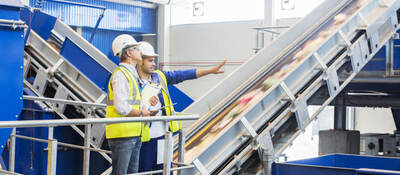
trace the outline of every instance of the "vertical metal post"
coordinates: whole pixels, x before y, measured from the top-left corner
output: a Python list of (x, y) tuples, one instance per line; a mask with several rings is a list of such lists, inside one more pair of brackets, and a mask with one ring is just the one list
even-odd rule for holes
[(53, 139), (54, 131), (54, 127), (50, 126), (48, 129), (48, 139)]
[(345, 99), (344, 98), (343, 94), (339, 94), (336, 98), (336, 102), (334, 108), (334, 130), (346, 130), (346, 108), (347, 108), (344, 102)]
[(168, 121), (165, 121), (165, 129), (166, 127), (165, 134), (164, 152), (164, 157), (163, 175), (170, 175), (171, 169), (172, 155), (172, 151), (171, 147), (173, 143), (172, 144), (173, 139), (172, 136), (172, 132), (169, 131), (169, 127)]
[(386, 65), (385, 76), (393, 76), (393, 67), (394, 59), (393, 61), (394, 57), (394, 42), (393, 37), (389, 39), (386, 45)]
[[(277, 0), (265, 0), (264, 3), (264, 18), (263, 25), (266, 26), (275, 26), (276, 24), (276, 13), (275, 13), (277, 8), (276, 7)], [(266, 43), (270, 42), (272, 40), (272, 36), (269, 38), (263, 36), (263, 41)], [(264, 47), (264, 42), (262, 46)]]
[(260, 158), (261, 159), (265, 175), (271, 175), (271, 168), (273, 160), (273, 153), (270, 149), (263, 146), (260, 146), (260, 148), (258, 150)]
[(53, 139), (54, 127), (49, 127), (49, 131), (48, 136), (49, 134), (48, 143), (48, 151), (47, 168), (47, 174), (50, 175), (55, 175), (56, 173), (57, 149), (57, 140)]
[(16, 136), (16, 128), (14, 128), (13, 127), (12, 132), (10, 136), (10, 143), (9, 147), (10, 145), (9, 152), (9, 171), (14, 172), (15, 172), (15, 153), (16, 139), (15, 134)]
[[(179, 138), (178, 151), (178, 162), (183, 163), (184, 163), (184, 159), (185, 143), (185, 130), (183, 129), (182, 128), (179, 134)], [(178, 173), (178, 175), (180, 175), (181, 174), (179, 170)]]
[(265, 47), (265, 33), (263, 29), (261, 32), (261, 49)]
[(169, 62), (170, 60), (170, 35), (171, 15), (171, 5), (163, 5), (159, 4), (157, 10), (157, 45), (158, 49), (159, 57), (164, 59), (159, 61), (161, 62)]
[[(84, 144), (85, 150), (84, 148), (83, 163), (83, 170), (82, 174), (85, 175), (89, 175), (90, 157), (90, 152), (89, 147), (90, 149), (91, 133), (91, 126), (93, 125), (88, 124), (86, 125), (85, 126), (85, 131)], [(86, 118), (93, 118), (93, 117), (95, 114), (95, 112), (93, 108), (90, 112), (90, 114), (86, 115)]]
[(254, 50), (256, 54), (259, 50), (260, 46), (259, 47), (260, 43), (259, 45), (260, 39), (260, 30), (258, 29), (256, 29), (256, 43), (255, 50)]

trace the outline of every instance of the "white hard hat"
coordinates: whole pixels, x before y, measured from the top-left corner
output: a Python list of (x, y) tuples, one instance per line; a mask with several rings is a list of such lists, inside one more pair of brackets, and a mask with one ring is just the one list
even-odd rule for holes
[(140, 44), (138, 48), (139, 48), (139, 49), (142, 53), (142, 55), (146, 57), (147, 56), (149, 57), (154, 56), (158, 56), (158, 54), (156, 54), (152, 45), (145, 41), (142, 41), (138, 43)]
[(139, 44), (131, 35), (125, 34), (123, 34), (118, 36), (113, 40), (112, 45), (112, 49), (115, 56), (120, 56), (122, 50), (127, 47), (130, 46), (134, 46)]

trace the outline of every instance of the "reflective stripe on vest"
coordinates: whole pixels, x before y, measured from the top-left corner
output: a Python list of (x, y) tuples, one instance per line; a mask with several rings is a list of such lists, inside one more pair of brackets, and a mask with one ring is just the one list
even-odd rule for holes
[[(130, 90), (129, 103), (133, 109), (140, 111), (140, 103), (141, 97), (139, 89), (137, 80), (136, 79), (129, 70), (121, 66), (113, 72), (108, 85), (108, 101), (106, 111), (106, 118), (126, 117), (124, 115), (120, 115), (116, 110), (113, 104), (113, 91), (111, 82), (113, 76), (117, 71), (121, 71), (127, 79), (129, 83)], [(141, 136), (142, 132), (142, 128), (144, 127), (142, 122), (128, 122), (130, 123), (107, 124), (106, 127), (106, 139), (117, 138), (132, 137)], [(134, 91), (136, 89), (136, 97), (133, 97)]]
[[(170, 104), (172, 104), (172, 99), (171, 101), (170, 95), (168, 89), (166, 77), (162, 71), (158, 70), (155, 71), (155, 72), (159, 77), (160, 83), (162, 87), (162, 92), (164, 103), (164, 105), (170, 107), (167, 107), (165, 108), (166, 114), (167, 116), (174, 115), (175, 115), (175, 111), (173, 106)], [(178, 131), (182, 129), (182, 121), (170, 121), (169, 123), (170, 131), (174, 132)]]

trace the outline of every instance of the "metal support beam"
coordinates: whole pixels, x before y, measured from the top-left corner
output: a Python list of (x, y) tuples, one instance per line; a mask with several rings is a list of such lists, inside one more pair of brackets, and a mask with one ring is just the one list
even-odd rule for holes
[(101, 14), (100, 14), (98, 19), (96, 23), (93, 31), (89, 40), (90, 43), (94, 43), (92, 42), (96, 33), (98, 29), (98, 27), (100, 23), (104, 16), (105, 9), (103, 10), (101, 10)]
[(340, 95), (336, 97), (335, 105), (334, 110), (334, 129), (337, 130), (346, 130), (346, 110), (345, 99), (341, 93)]
[[(178, 152), (178, 162), (184, 162), (184, 161), (185, 141), (186, 140), (185, 135), (185, 129), (181, 129), (180, 133), (179, 134)], [(177, 173), (179, 175), (181, 174), (179, 170)]]
[(163, 175), (170, 175), (171, 170), (172, 154), (172, 149), (171, 149), (173, 144), (173, 140), (172, 133), (173, 132), (169, 131), (168, 122), (164, 122), (165, 126), (165, 134), (164, 151), (164, 156)]
[(386, 63), (385, 76), (393, 76), (393, 72), (394, 58), (394, 41), (392, 37), (387, 43), (386, 48)]
[(264, 171), (264, 175), (271, 175), (271, 168), (273, 160), (273, 156), (274, 156), (270, 150), (268, 149), (270, 148), (260, 147), (259, 147), (258, 151), (261, 159)]
[[(88, 124), (86, 125), (85, 126), (85, 131), (84, 144), (85, 150), (84, 148), (83, 163), (83, 175), (89, 175), (90, 157), (90, 147), (91, 135), (91, 131), (92, 125)], [(95, 116), (94, 114), (95, 112), (93, 108), (90, 115), (86, 115), (87, 118), (94, 118)]]
[[(265, 0), (264, 7), (264, 26), (276, 26), (276, 17), (275, 13), (276, 7), (275, 5), (277, 0)], [(262, 46), (263, 47), (265, 43), (273, 39), (273, 37), (269, 38), (271, 39), (262, 38), (265, 39), (265, 40)]]
[[(107, 118), (85, 119), (67, 119), (45, 120), (35, 120), (13, 121), (0, 121), (0, 128), (6, 128), (19, 127), (17, 128), (26, 127), (50, 127), (49, 130), (51, 130), (55, 126), (65, 126), (74, 125), (97, 124), (111, 124), (116, 123), (137, 122), (141, 122), (162, 121), (185, 120), (195, 120), (200, 117), (197, 115), (182, 115), (180, 116), (166, 116), (148, 117), (142, 118), (144, 117), (137, 117), (115, 118)], [(49, 134), (50, 136), (50, 131)]]
[(9, 171), (14, 172), (15, 172), (15, 153), (16, 139), (15, 134), (16, 136), (16, 128), (13, 128), (12, 132), (10, 136), (10, 140), (9, 157)]
[(54, 127), (49, 127), (48, 134), (48, 151), (47, 168), (47, 174), (50, 175), (55, 175), (56, 173), (57, 154), (57, 139), (56, 141), (53, 137), (54, 133)]
[(157, 46), (158, 53), (161, 55), (158, 57), (163, 59), (158, 61), (160, 62), (170, 62), (170, 24), (171, 26), (170, 20), (171, 16), (170, 13), (171, 9), (170, 5), (159, 5), (157, 9), (157, 13), (158, 17), (157, 18)]

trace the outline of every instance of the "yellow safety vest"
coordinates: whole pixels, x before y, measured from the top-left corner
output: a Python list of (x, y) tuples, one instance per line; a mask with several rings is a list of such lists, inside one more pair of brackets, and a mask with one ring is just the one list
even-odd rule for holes
[[(157, 70), (154, 72), (158, 75), (160, 83), (162, 87), (162, 93), (165, 107), (166, 106), (168, 106), (168, 107), (165, 108), (167, 117), (168, 116), (175, 115), (175, 111), (173, 106), (169, 106), (167, 105), (171, 105), (172, 103), (168, 89), (166, 77), (162, 71), (158, 70)], [(171, 132), (176, 132), (182, 129), (182, 121), (170, 121), (169, 124), (169, 128)], [(150, 134), (149, 136), (150, 130), (150, 129), (148, 125), (146, 125), (143, 129), (146, 134), (148, 133), (148, 137), (143, 134), (142, 135), (142, 142), (145, 142), (150, 140)]]
[[(138, 83), (136, 79), (129, 70), (124, 67), (120, 66), (113, 72), (108, 85), (108, 91), (109, 91), (106, 110), (106, 118), (126, 117), (126, 116), (119, 114), (116, 110), (113, 104), (113, 90), (111, 85), (112, 77), (116, 71), (120, 71), (124, 74), (127, 79), (129, 83), (130, 90), (129, 103), (133, 109), (140, 111), (140, 105), (141, 95), (139, 90)], [(106, 138), (109, 139), (116, 138), (133, 137), (140, 136), (144, 134), (150, 135), (147, 133), (143, 133), (142, 128), (144, 128), (144, 124), (141, 122), (128, 122), (130, 123), (107, 124), (106, 127)], [(133, 94), (134, 90), (136, 90), (136, 96), (134, 99)]]

